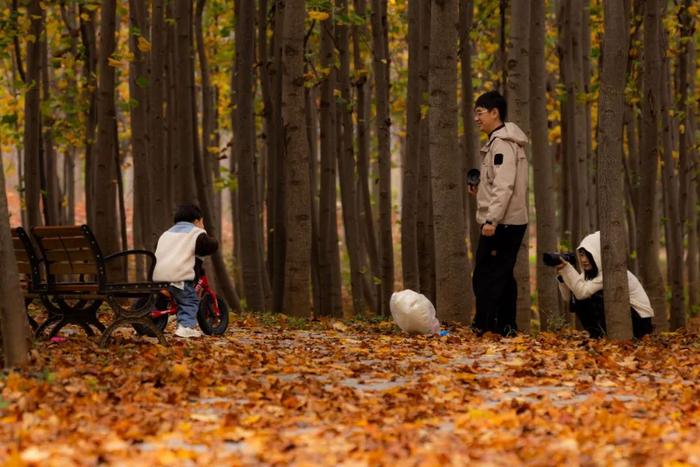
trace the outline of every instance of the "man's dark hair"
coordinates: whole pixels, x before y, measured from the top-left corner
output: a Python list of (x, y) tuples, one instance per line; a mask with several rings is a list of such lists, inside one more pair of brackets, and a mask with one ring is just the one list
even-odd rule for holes
[(507, 116), (507, 103), (504, 97), (498, 92), (494, 90), (484, 93), (478, 97), (475, 103), (475, 107), (482, 107), (490, 111), (495, 108), (498, 109), (500, 120), (505, 123)]
[(183, 204), (185, 205), (180, 205), (176, 208), (174, 216), (174, 223), (183, 222), (188, 222), (192, 223), (196, 220), (201, 219), (203, 216), (201, 209), (196, 205), (192, 204)]

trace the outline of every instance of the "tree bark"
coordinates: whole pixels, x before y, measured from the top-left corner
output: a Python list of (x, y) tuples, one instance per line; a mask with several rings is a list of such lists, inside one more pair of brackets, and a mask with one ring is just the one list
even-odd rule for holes
[(303, 0), (286, 0), (284, 10), (282, 84), (282, 110), (284, 126), (286, 173), (286, 223), (287, 231), (285, 273), (285, 312), (293, 316), (311, 316), (309, 297), (310, 286), (309, 282), (310, 272), (309, 267), (311, 244), (309, 169), (309, 149), (306, 137), (304, 117), (304, 29), (305, 5)]
[(320, 172), (319, 231), (320, 248), (319, 255), (320, 300), (321, 309), (315, 311), (323, 315), (342, 316), (339, 249), (338, 247), (337, 202), (336, 188), (338, 148), (336, 100), (334, 93), (336, 85), (334, 22), (334, 15), (329, 12), (329, 18), (320, 22), (320, 63), (323, 80), (320, 85), (320, 155), (321, 159)]
[(381, 266), (381, 293), (379, 301), (381, 313), (385, 315), (389, 313), (389, 301), (394, 285), (394, 264), (392, 231), (391, 166), (390, 132), (391, 120), (389, 104), (389, 68), (387, 16), (386, 14), (387, 0), (372, 0), (372, 11), (371, 15), (373, 54), (373, 66), (375, 79), (376, 103), (376, 128), (378, 144), (379, 180), (379, 227), (380, 239), (379, 246)]
[(100, 15), (100, 36), (98, 58), (97, 138), (95, 152), (96, 172), (94, 178), (95, 197), (93, 230), (104, 255), (113, 253), (119, 250), (119, 241), (117, 225), (118, 220), (117, 205), (117, 169), (115, 161), (115, 155), (118, 149), (116, 145), (115, 68), (109, 65), (108, 59), (112, 56), (116, 46), (115, 40), (116, 16), (116, 0), (103, 0)]
[[(663, 148), (662, 165), (662, 195), (664, 215), (665, 244), (667, 255), (667, 283), (670, 288), (671, 295), (670, 308), (670, 330), (674, 331), (685, 325), (684, 291), (683, 276), (683, 243), (681, 217), (679, 205), (679, 178), (676, 173), (675, 161), (673, 157), (674, 145), (673, 141), (675, 122), (671, 113), (672, 105), (672, 85), (669, 58), (663, 53), (661, 59), (662, 74), (660, 100), (661, 131)], [(662, 51), (668, 47), (668, 35), (662, 26), (660, 31)]]
[[(462, 113), (464, 132), (461, 143), (464, 156), (463, 185), (466, 202), (465, 218), (469, 234), (471, 257), (475, 257), (480, 231), (480, 227), (476, 222), (476, 197), (468, 195), (466, 184), (466, 173), (470, 168), (480, 168), (480, 157), (478, 145), (478, 138), (473, 117), (474, 99), (474, 93), (472, 83), (472, 44), (469, 34), (472, 28), (474, 11), (474, 0), (468, 0), (460, 3), (460, 40)], [(473, 292), (471, 287), (466, 287)]]
[[(54, 144), (53, 131), (54, 118), (52, 112), (42, 112), (41, 131), (42, 135), (41, 140), (42, 146), (41, 150), (43, 169), (42, 201), (46, 225), (56, 225), (60, 223), (60, 216), (62, 197), (58, 176), (58, 162)], [(45, 34), (41, 39), (41, 72), (42, 102), (49, 103), (51, 99), (51, 90), (49, 60), (49, 50)]]
[(84, 54), (84, 73), (86, 80), (84, 91), (88, 96), (89, 105), (86, 119), (85, 144), (85, 168), (84, 172), (85, 182), (85, 204), (87, 221), (89, 225), (94, 225), (95, 219), (94, 201), (95, 197), (95, 185), (94, 178), (97, 171), (96, 162), (96, 154), (94, 154), (95, 134), (97, 123), (97, 84), (96, 80), (97, 70), (97, 42), (95, 30), (95, 20), (96, 16), (94, 10), (88, 9), (83, 5), (79, 4), (80, 31)]
[[(507, 73), (507, 80), (506, 85), (510, 120), (516, 123), (526, 134), (530, 135), (529, 101), (530, 97), (529, 87), (530, 83), (529, 75), (530, 23), (530, 5), (526, 2), (514, 1), (511, 10), (510, 40), (508, 50)], [(516, 320), (518, 330), (525, 333), (530, 332), (531, 310), (531, 301), (529, 263), (529, 227), (525, 233), (518, 252), (514, 273), (517, 284), (517, 305)]]
[(176, 143), (173, 153), (173, 175), (176, 182), (175, 199), (177, 204), (190, 203), (196, 200), (196, 192), (192, 175), (194, 171), (192, 154), (194, 150), (195, 132), (193, 92), (194, 82), (192, 26), (193, 17), (192, 6), (192, 0), (176, 0), (174, 5), (176, 34), (175, 49), (175, 95), (169, 103), (176, 109), (177, 126)]
[(239, 4), (236, 17), (236, 27), (235, 56), (238, 63), (236, 67), (236, 85), (234, 97), (234, 111), (238, 117), (233, 118), (234, 138), (234, 149), (238, 166), (238, 204), (236, 212), (240, 219), (241, 233), (241, 252), (243, 284), (243, 292), (248, 308), (252, 311), (262, 311), (266, 309), (263, 285), (263, 259), (260, 254), (262, 250), (262, 239), (259, 227), (261, 218), (257, 201), (256, 154), (254, 135), (254, 116), (253, 102), (255, 35), (255, 0), (237, 0)]
[(24, 113), (25, 117), (24, 130), (24, 200), (26, 207), (28, 224), (27, 228), (42, 225), (40, 196), (41, 192), (40, 173), (42, 136), (41, 131), (41, 116), (40, 101), (41, 79), (40, 73), (41, 55), (41, 44), (40, 39), (43, 27), (43, 12), (39, 0), (28, 0), (28, 13), (31, 19), (29, 33), (26, 46), (26, 84), (28, 88), (25, 95)]
[(632, 337), (632, 331), (627, 274), (627, 254), (623, 204), (624, 194), (622, 138), (623, 131), (624, 90), (626, 82), (625, 72), (628, 54), (628, 22), (621, 2), (605, 2), (604, 9), (605, 32), (603, 42), (603, 58), (601, 78), (601, 94), (600, 98), (598, 164), (599, 171), (598, 198), (601, 232), (602, 265), (598, 265), (603, 274), (603, 285), (606, 321), (608, 336), (614, 339), (628, 339)]
[[(346, 24), (340, 22), (336, 25), (337, 43), (340, 66), (338, 76), (338, 81), (340, 89), (340, 100), (337, 108), (341, 125), (340, 143), (341, 149), (338, 160), (345, 240), (350, 266), (351, 292), (354, 315), (362, 315), (365, 310), (363, 291), (366, 287), (363, 282), (368, 280), (366, 273), (366, 266), (360, 245), (359, 220), (357, 205), (357, 196), (355, 182), (356, 175), (355, 152), (353, 146), (352, 100), (350, 82), (349, 30)], [(346, 16), (348, 12), (348, 0), (339, 0), (336, 4), (337, 11), (342, 15)]]
[(666, 315), (664, 295), (664, 287), (658, 259), (659, 245), (657, 199), (657, 178), (659, 155), (658, 119), (660, 90), (659, 79), (661, 68), (659, 45), (659, 0), (646, 0), (644, 8), (644, 28), (643, 43), (644, 49), (642, 95), (642, 103), (641, 166), (645, 169), (640, 171), (640, 208), (637, 213), (639, 259), (641, 282), (647, 291), (655, 313), (654, 325), (657, 332), (665, 331), (668, 327), (668, 321)]
[(466, 254), (463, 198), (461, 181), (463, 161), (453, 156), (454, 148), (458, 146), (457, 133), (458, 112), (456, 107), (457, 69), (457, 50), (458, 6), (456, 0), (446, 0), (442, 2), (434, 1), (431, 8), (431, 34), (429, 92), (430, 159), (433, 196), (437, 296), (437, 315), (442, 320), (469, 322), (468, 310), (472, 308), (465, 284), (468, 283), (469, 274), (467, 269), (468, 259)]
[(558, 245), (557, 236), (554, 196), (555, 192), (548, 139), (548, 129), (545, 56), (545, 13), (544, 2), (536, 1), (531, 3), (530, 64), (530, 116), (532, 148), (531, 157), (533, 167), (535, 208), (536, 214), (537, 259), (536, 264), (538, 306), (541, 330), (553, 330), (553, 322), (562, 322), (563, 318), (560, 313), (558, 295), (554, 270), (544, 265), (540, 259), (544, 252), (556, 251)]
[(420, 21), (420, 0), (408, 0), (408, 31), (407, 36), (408, 58), (407, 107), (406, 114), (406, 151), (402, 173), (401, 248), (403, 283), (403, 289), (420, 290), (418, 262), (419, 255), (417, 240), (417, 203), (418, 175), (420, 152), (420, 133), (421, 107), (423, 100), (420, 91), (419, 73)]
[(3, 193), (0, 198), (0, 262), (2, 266), (0, 274), (0, 337), (2, 341), (4, 366), (8, 368), (23, 366), (28, 362), (30, 346), (30, 334), (19, 282), (19, 273), (17, 267), (12, 238), (10, 234), (10, 217), (6, 193), (7, 193), (2, 156), (0, 153), (0, 184), (3, 188)]

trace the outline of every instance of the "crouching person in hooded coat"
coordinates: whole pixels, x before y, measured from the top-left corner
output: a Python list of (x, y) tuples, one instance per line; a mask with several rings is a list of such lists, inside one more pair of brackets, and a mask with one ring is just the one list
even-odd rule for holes
[[(601, 253), (600, 232), (595, 232), (585, 237), (577, 249), (578, 262), (582, 270), (581, 274), (569, 263), (561, 259), (561, 263), (557, 267), (560, 292), (565, 300), (570, 302), (572, 311), (575, 312), (585, 330), (594, 338), (599, 338), (607, 335), (603, 296), (603, 282)], [(654, 314), (650, 301), (643, 287), (637, 277), (631, 272), (627, 271), (633, 330), (634, 338), (640, 338), (652, 332), (652, 318)]]

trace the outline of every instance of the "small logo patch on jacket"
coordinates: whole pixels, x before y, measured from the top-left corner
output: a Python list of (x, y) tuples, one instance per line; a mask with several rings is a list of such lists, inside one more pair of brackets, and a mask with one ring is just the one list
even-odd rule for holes
[(503, 161), (503, 154), (499, 153), (496, 153), (494, 157), (494, 165), (502, 165)]

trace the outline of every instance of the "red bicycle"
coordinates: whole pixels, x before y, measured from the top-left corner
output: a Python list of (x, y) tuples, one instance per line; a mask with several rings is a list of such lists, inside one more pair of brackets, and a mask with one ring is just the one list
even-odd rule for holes
[[(209, 335), (221, 335), (226, 331), (229, 323), (228, 307), (225, 301), (210, 287), (206, 274), (203, 272), (195, 286), (195, 291), (200, 300), (197, 316), (198, 323), (203, 333)], [(167, 325), (169, 317), (177, 314), (177, 304), (168, 289), (162, 289), (156, 301), (150, 316), (157, 328), (162, 332)], [(154, 333), (147, 327), (141, 324), (133, 324), (134, 329), (140, 334), (155, 337)]]

